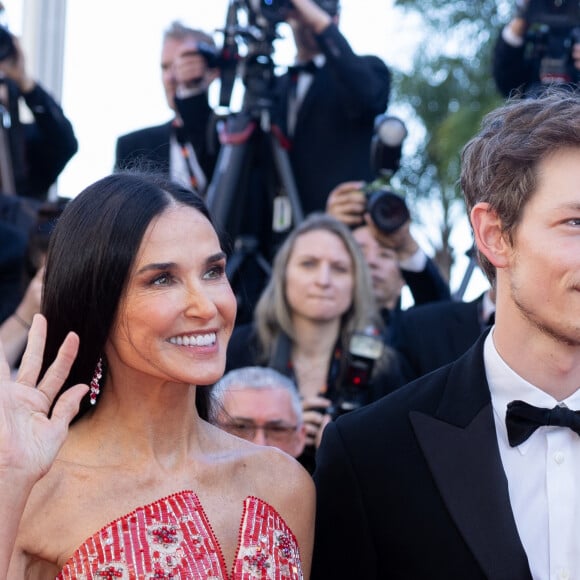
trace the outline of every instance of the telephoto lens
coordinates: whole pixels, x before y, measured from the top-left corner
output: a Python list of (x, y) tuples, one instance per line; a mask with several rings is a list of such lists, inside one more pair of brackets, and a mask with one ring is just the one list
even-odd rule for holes
[(387, 234), (393, 233), (406, 223), (410, 218), (410, 213), (403, 197), (393, 191), (389, 187), (379, 189), (366, 191), (367, 199), (367, 209), (375, 225), (383, 232)]

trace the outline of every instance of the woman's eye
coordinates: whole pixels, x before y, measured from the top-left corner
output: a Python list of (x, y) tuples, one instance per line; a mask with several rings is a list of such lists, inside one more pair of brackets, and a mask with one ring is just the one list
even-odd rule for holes
[(169, 274), (165, 273), (155, 277), (152, 281), (152, 285), (157, 285), (161, 286), (169, 284), (171, 280)]
[(213, 267), (208, 270), (205, 275), (204, 278), (209, 279), (218, 279), (224, 276), (225, 272), (225, 266), (221, 264)]
[(335, 272), (342, 273), (347, 273), (350, 271), (349, 270), (348, 266), (341, 264), (335, 264), (334, 266), (333, 264), (333, 269)]

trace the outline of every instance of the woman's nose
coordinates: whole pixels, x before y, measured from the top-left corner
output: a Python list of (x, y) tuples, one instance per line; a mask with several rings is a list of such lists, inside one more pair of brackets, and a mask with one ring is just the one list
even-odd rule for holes
[(186, 314), (188, 316), (206, 319), (212, 318), (217, 313), (217, 307), (211, 295), (199, 288), (191, 288), (187, 291), (186, 298)]
[(330, 266), (327, 264), (320, 264), (317, 274), (317, 280), (319, 284), (324, 285), (329, 285), (331, 278)]

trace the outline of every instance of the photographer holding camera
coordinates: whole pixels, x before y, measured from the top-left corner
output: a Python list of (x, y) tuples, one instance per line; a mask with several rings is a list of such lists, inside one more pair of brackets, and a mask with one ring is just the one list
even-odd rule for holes
[(396, 321), (400, 306), (401, 291), (406, 284), (410, 289), (415, 305), (450, 299), (449, 286), (442, 276), (438, 267), (419, 245), (411, 233), (411, 220), (408, 212), (399, 211), (399, 222), (387, 231), (378, 227), (368, 212), (368, 196), (363, 192), (365, 183), (353, 181), (342, 183), (332, 190), (327, 201), (326, 212), (350, 227), (363, 252), (371, 273), (375, 298), (385, 322), (392, 326)]
[(212, 176), (219, 148), (216, 127), (216, 118), (208, 100), (209, 85), (220, 75), (217, 66), (217, 50), (212, 36), (200, 30), (187, 27), (176, 21), (164, 32), (161, 55), (161, 73), (167, 104), (174, 113), (174, 119), (161, 125), (144, 128), (119, 137), (116, 146), (115, 170), (120, 170), (137, 167), (161, 172), (171, 177), (171, 179), (203, 194)]
[[(45, 202), (49, 190), (73, 155), (77, 152), (78, 146), (72, 125), (56, 102), (30, 74), (26, 66), (25, 56), (19, 40), (4, 28), (0, 45), (0, 103), (3, 109), (2, 123), (9, 145), (7, 162), (11, 169), (12, 175), (2, 175), (2, 192)], [(22, 100), (34, 118), (32, 123), (21, 122), (18, 108)]]
[[(29, 229), (35, 222), (38, 207), (48, 198), (49, 190), (79, 147), (71, 123), (65, 116), (62, 109), (53, 98), (32, 76), (26, 65), (25, 55), (19, 39), (13, 35), (4, 27), (0, 26), (0, 322), (6, 319), (18, 305), (23, 295), (23, 272)], [(28, 122), (20, 121), (19, 106), (23, 102), (34, 120)], [(0, 11), (4, 10), (0, 3)]]
[(339, 11), (339, 0), (291, 0), (293, 8), (288, 14), (287, 20), (292, 29), (297, 52), (295, 65), (277, 81), (277, 91), (280, 108), (279, 121), (282, 129), (291, 139), (290, 159), (304, 214), (324, 210), (328, 192), (340, 182), (357, 178), (372, 179), (368, 153), (375, 117), (387, 108), (390, 89), (390, 73), (383, 61), (374, 56), (357, 56), (338, 29)]
[(578, 34), (578, 15), (569, 11), (573, 3), (561, 2), (557, 3), (552, 0), (544, 0), (540, 2), (533, 0), (515, 0), (515, 14), (508, 24), (504, 26), (495, 44), (493, 63), (493, 77), (499, 92), (505, 97), (509, 97), (512, 92), (517, 90), (524, 97), (537, 96), (548, 85), (556, 83), (576, 86), (580, 77), (580, 38)]

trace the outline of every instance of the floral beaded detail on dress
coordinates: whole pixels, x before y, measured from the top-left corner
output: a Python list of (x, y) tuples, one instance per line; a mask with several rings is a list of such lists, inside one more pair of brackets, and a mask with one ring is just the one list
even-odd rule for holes
[(56, 580), (142, 580), (202, 580), (299, 580), (303, 578), (296, 539), (282, 518), (273, 507), (259, 499), (251, 496), (245, 499), (236, 555), (231, 578), (228, 574), (220, 546), (196, 494), (190, 491), (183, 491), (139, 508), (106, 526), (82, 544), (65, 565)]

